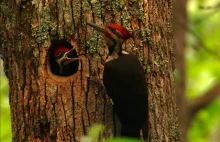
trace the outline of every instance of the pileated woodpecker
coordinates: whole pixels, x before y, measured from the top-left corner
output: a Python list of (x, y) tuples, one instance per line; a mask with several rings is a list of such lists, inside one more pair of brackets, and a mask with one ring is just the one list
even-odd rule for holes
[[(53, 43), (52, 44), (52, 50), (53, 48), (52, 54), (53, 56), (51, 60), (53, 61), (52, 63), (56, 65), (53, 65), (54, 70), (53, 68), (52, 70), (53, 70), (55, 74), (63, 76), (67, 76), (72, 74), (76, 72), (78, 68), (78, 62), (79, 58), (78, 57), (75, 49), (72, 45), (67, 42), (63, 40), (59, 41), (57, 41)], [(55, 60), (55, 64), (54, 62)]]
[[(148, 125), (148, 93), (146, 80), (144, 70), (142, 66), (136, 56), (127, 53), (122, 50), (122, 45), (124, 41), (132, 37), (128, 30), (122, 26), (117, 24), (111, 24), (103, 26), (98, 25), (91, 23), (86, 23), (90, 26), (97, 30), (102, 36), (105, 40), (107, 44), (109, 52), (109, 55), (105, 63), (104, 67), (103, 78), (103, 82), (106, 88), (109, 97), (113, 102), (113, 107), (119, 120), (121, 124), (121, 136), (134, 137), (140, 137), (140, 131), (144, 125)], [(145, 131), (146, 136), (147, 131)]]

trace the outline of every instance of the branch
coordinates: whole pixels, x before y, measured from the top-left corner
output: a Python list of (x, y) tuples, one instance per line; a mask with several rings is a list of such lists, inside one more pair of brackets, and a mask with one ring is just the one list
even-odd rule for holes
[(216, 9), (220, 8), (220, 3), (217, 3), (217, 4), (210, 6), (206, 6), (200, 5), (199, 8), (203, 10), (209, 10)]
[(188, 31), (197, 39), (199, 46), (203, 48), (204, 50), (205, 51), (210, 54), (216, 57), (218, 58), (216, 59), (220, 59), (220, 56), (218, 52), (216, 51), (214, 51), (208, 48), (202, 39), (193, 29), (189, 28), (188, 27)]
[[(212, 7), (212, 10), (208, 13), (202, 17), (194, 20), (194, 24), (199, 24), (203, 22), (208, 20), (210, 18), (216, 14), (220, 13), (219, 12), (219, 5), (215, 6), (217, 7)], [(200, 6), (201, 11), (202, 10), (205, 10), (205, 7)], [(206, 8), (206, 10), (210, 10), (211, 7), (208, 8), (210, 9)]]
[[(178, 27), (184, 30), (189, 32), (189, 34), (190, 34), (196, 38), (198, 44), (197, 46), (201, 47), (205, 52), (211, 55), (219, 60), (220, 58), (220, 53), (218, 51), (212, 50), (208, 47), (207, 46), (203, 40), (197, 33), (197, 32), (188, 26), (186, 27), (181, 23), (183, 22), (180, 22), (176, 21), (178, 22), (177, 25)], [(195, 48), (194, 48), (195, 50), (197, 49)]]
[(204, 108), (208, 105), (214, 100), (218, 97), (220, 96), (220, 83), (219, 81), (216, 85), (203, 95), (202, 96), (195, 99), (190, 102), (189, 104), (190, 118), (192, 118), (200, 109)]

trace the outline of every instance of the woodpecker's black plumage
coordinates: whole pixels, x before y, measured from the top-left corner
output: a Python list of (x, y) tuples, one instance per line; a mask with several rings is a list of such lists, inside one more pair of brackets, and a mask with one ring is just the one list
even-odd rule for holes
[(124, 54), (121, 46), (123, 42), (127, 39), (131, 37), (130, 33), (123, 27), (119, 25), (115, 24), (108, 25), (104, 26), (99, 26), (91, 23), (87, 23), (99, 31), (106, 41), (108, 46), (109, 52), (109, 56), (104, 66), (103, 78), (103, 82), (106, 88), (108, 95), (112, 100), (114, 104), (113, 107), (121, 123), (121, 136), (136, 137), (140, 137), (140, 131), (145, 123), (146, 126), (148, 122), (147, 116), (148, 112), (148, 93), (145, 75), (143, 68), (136, 56), (129, 54)]
[(146, 123), (147, 117), (147, 92), (145, 76), (143, 69), (141, 65), (135, 56), (131, 55), (122, 55), (117, 59), (113, 60), (106, 63), (104, 67), (103, 78), (103, 82), (106, 87), (109, 97), (113, 100), (114, 104), (114, 108), (122, 126), (122, 130), (121, 132), (123, 136), (140, 137), (140, 131), (142, 128), (142, 124)]

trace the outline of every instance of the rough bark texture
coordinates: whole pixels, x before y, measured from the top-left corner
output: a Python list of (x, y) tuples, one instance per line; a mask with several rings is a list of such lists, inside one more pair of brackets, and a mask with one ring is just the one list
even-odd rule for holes
[[(79, 141), (80, 137), (85, 134), (90, 126), (95, 123), (105, 123), (105, 130), (100, 137), (109, 137), (118, 132), (120, 126), (113, 124), (112, 108), (105, 91), (100, 85), (91, 80), (102, 81), (103, 62), (106, 58), (107, 54), (107, 50), (102, 48), (103, 42), (99, 35), (90, 28), (86, 26), (86, 21), (95, 22), (98, 24), (113, 23), (118, 23), (123, 25), (133, 33), (133, 39), (127, 41), (124, 47), (127, 51), (137, 55), (145, 68), (149, 90), (149, 121), (150, 141), (179, 141), (179, 134), (177, 126), (177, 112), (175, 103), (174, 80), (173, 74), (174, 66), (174, 57), (171, 20), (172, 18), (172, 1), (156, 0), (152, 1), (140, 0), (125, 1), (111, 0), (53, 0), (49, 1), (45, 0), (3, 0), (1, 3), (1, 10), (2, 14), (1, 19), (1, 52), (4, 62), (5, 72), (9, 80), (10, 90), (10, 101), (12, 120), (13, 141)], [(76, 49), (79, 55), (80, 61), (80, 65), (76, 73), (67, 77), (58, 76), (51, 73), (48, 62), (48, 53), (51, 40), (65, 39), (71, 43)]]

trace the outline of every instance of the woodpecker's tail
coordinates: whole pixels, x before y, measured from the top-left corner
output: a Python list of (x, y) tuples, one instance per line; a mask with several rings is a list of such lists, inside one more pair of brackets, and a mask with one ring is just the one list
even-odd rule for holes
[(149, 140), (148, 128), (148, 124), (144, 124), (142, 128), (142, 133), (144, 142), (148, 142)]

